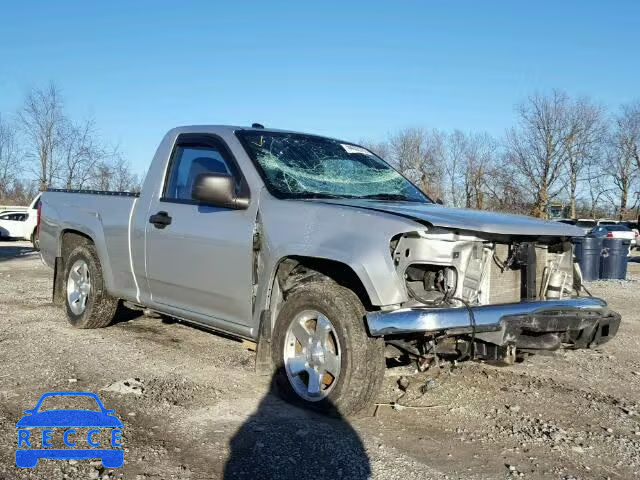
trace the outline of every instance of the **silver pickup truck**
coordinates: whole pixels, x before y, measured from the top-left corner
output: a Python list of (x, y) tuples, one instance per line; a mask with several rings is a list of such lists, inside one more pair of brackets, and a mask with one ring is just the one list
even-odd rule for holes
[(563, 347), (586, 348), (605, 342), (616, 334), (621, 319), (603, 300), (583, 294), (580, 273), (574, 261), (571, 238), (584, 235), (581, 228), (519, 216), (450, 208), (438, 205), (375, 154), (353, 143), (312, 135), (267, 129), (257, 124), (250, 128), (226, 126), (188, 126), (169, 130), (157, 150), (140, 193), (49, 191), (42, 196), (39, 236), (43, 260), (54, 269), (54, 301), (65, 307), (69, 322), (76, 328), (103, 328), (112, 322), (121, 301), (257, 343), (257, 368), (270, 373), (284, 398), (323, 412), (334, 408), (349, 415), (369, 405), (377, 393), (387, 361), (416, 361), (422, 369), (443, 359), (512, 362), (519, 356)]

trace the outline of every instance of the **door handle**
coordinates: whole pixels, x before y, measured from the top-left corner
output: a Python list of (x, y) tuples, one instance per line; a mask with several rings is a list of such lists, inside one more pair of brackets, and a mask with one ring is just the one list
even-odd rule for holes
[(156, 228), (163, 229), (167, 226), (171, 224), (173, 218), (165, 211), (159, 211), (159, 212), (149, 217), (149, 223), (153, 224)]

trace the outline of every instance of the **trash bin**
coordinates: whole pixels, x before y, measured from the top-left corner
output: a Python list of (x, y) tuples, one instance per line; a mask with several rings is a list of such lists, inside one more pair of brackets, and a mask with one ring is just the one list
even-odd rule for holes
[(578, 237), (573, 239), (574, 249), (574, 253), (579, 264), (582, 275), (584, 281), (592, 281), (600, 279), (600, 260), (602, 249), (602, 237), (586, 236), (584, 237)]
[(603, 242), (600, 266), (600, 277), (603, 279), (626, 279), (628, 256), (630, 244), (630, 240), (623, 239), (605, 238)]

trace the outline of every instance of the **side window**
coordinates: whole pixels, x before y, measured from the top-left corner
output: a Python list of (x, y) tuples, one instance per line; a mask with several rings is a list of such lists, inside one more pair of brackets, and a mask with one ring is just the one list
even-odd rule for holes
[(165, 187), (163, 198), (167, 200), (192, 200), (192, 189), (199, 174), (206, 173), (223, 173), (234, 175), (234, 169), (224, 149), (213, 145), (190, 145), (177, 145), (173, 156), (167, 181)]

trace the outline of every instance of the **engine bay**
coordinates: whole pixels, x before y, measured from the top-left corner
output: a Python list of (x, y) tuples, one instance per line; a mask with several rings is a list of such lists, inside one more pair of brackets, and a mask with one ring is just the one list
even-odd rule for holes
[[(420, 305), (430, 307), (496, 304), (519, 302), (525, 300), (569, 298), (578, 295), (580, 290), (579, 273), (574, 265), (572, 244), (562, 239), (543, 242), (514, 240), (508, 243), (502, 241), (448, 233), (440, 234), (431, 234), (423, 232), (413, 232), (399, 237), (392, 242), (392, 257), (399, 276), (403, 279), (409, 300), (405, 306)], [(574, 276), (577, 281), (574, 286)]]
[(418, 365), (424, 368), (441, 359), (457, 360), (474, 359), (511, 363), (519, 356), (541, 350), (552, 350), (574, 342), (582, 334), (582, 330), (571, 331), (571, 326), (561, 327), (550, 321), (541, 328), (535, 327), (536, 318), (528, 318), (507, 334), (503, 331), (499, 334), (483, 332), (475, 323), (473, 309), (477, 307), (577, 298), (582, 290), (580, 268), (574, 263), (572, 243), (562, 238), (521, 239), (487, 238), (445, 231), (404, 233), (391, 241), (391, 253), (396, 271), (403, 280), (408, 299), (401, 308), (436, 309), (445, 313), (452, 308), (467, 309), (470, 327), (464, 331), (454, 329), (398, 339), (387, 338), (391, 358), (407, 357), (418, 361)]

